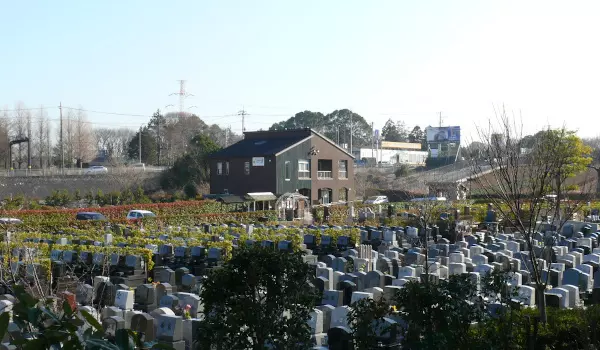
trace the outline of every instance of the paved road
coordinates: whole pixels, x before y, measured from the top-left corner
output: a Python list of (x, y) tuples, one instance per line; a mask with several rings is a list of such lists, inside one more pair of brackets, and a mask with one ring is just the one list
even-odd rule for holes
[(109, 167), (107, 173), (88, 173), (88, 169), (84, 168), (80, 169), (72, 169), (74, 168), (66, 169), (53, 168), (43, 169), (32, 169), (30, 170), (24, 169), (6, 170), (0, 171), (0, 177), (35, 177), (58, 176), (80, 176), (84, 175), (95, 176), (128, 174), (145, 173), (154, 173), (161, 172), (169, 168), (167, 167), (146, 167), (144, 171), (138, 168), (122, 167)]

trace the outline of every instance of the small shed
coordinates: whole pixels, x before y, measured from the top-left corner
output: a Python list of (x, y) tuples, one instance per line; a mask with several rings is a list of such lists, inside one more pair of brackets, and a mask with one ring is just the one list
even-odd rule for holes
[[(248, 202), (252, 202), (253, 211), (262, 210), (268, 210), (272, 209), (274, 200), (277, 200), (277, 196), (270, 192), (255, 192), (253, 193), (247, 193), (244, 199)], [(248, 206), (248, 211), (250, 211), (250, 206)]]
[(275, 204), (275, 207), (277, 211), (279, 218), (285, 218), (286, 221), (301, 220), (307, 218), (310, 214), (309, 210), (310, 206), (309, 198), (297, 192), (288, 192), (279, 197)]
[(244, 205), (247, 201), (247, 200), (240, 196), (234, 195), (221, 195), (216, 198), (217, 201), (223, 204), (228, 205), (235, 205), (235, 211), (239, 211), (244, 209)]

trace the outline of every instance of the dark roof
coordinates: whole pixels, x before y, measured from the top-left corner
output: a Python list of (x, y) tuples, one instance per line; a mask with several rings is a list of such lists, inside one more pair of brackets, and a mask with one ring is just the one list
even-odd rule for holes
[(217, 201), (219, 201), (225, 204), (231, 204), (242, 203), (246, 202), (246, 200), (239, 196), (235, 195), (226, 195), (228, 196), (223, 196), (218, 198)]
[(274, 155), (283, 150), (311, 136), (304, 133), (297, 133), (275, 134), (271, 137), (268, 133), (264, 133), (262, 137), (257, 137), (256, 136), (242, 140), (230, 146), (212, 154), (211, 153), (211, 158), (245, 157)]

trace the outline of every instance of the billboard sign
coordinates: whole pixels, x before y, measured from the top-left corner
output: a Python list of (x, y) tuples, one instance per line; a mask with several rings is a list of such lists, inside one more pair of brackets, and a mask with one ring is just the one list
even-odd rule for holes
[(460, 126), (450, 126), (446, 127), (428, 127), (426, 130), (427, 142), (460, 142)]

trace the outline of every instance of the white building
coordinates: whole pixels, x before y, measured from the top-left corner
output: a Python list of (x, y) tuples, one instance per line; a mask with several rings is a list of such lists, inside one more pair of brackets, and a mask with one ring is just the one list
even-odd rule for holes
[(393, 164), (404, 164), (417, 166), (424, 165), (428, 155), (427, 151), (408, 150), (396, 149), (383, 149), (361, 148), (360, 150), (359, 159), (371, 159), (375, 158), (377, 163), (379, 162)]

